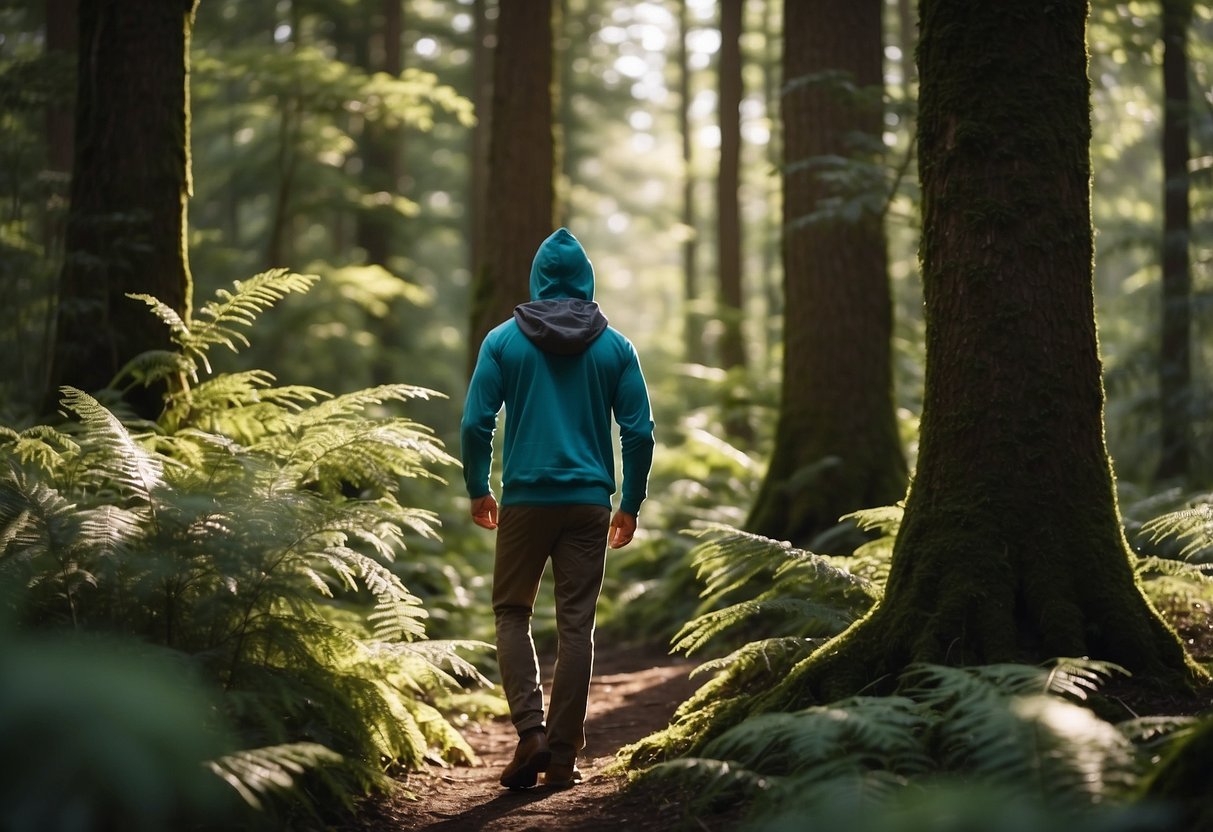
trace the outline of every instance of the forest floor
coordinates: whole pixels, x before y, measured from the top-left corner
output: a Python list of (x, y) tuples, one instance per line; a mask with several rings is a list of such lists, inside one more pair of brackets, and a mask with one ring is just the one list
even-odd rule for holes
[[(646, 649), (632, 650), (599, 651), (590, 696), (586, 728), (587, 746), (578, 764), (586, 780), (575, 788), (560, 790), (541, 785), (529, 790), (511, 791), (500, 787), (498, 777), (513, 755), (518, 738), (508, 719), (497, 719), (463, 731), (480, 758), (479, 767), (432, 768), (410, 775), (403, 786), (417, 796), (412, 800), (402, 793), (364, 805), (351, 832), (546, 832), (550, 830), (579, 830), (583, 832), (610, 832), (675, 829), (686, 820), (682, 803), (654, 792), (624, 792), (624, 777), (604, 773), (620, 748), (667, 726), (675, 710), (700, 684), (687, 678), (696, 664)], [(691, 821), (694, 828), (714, 832), (726, 829), (727, 818)]]
[[(481, 760), (476, 767), (429, 768), (409, 775), (396, 794), (364, 802), (354, 821), (341, 832), (542, 832), (572, 830), (579, 832), (621, 832), (690, 829), (702, 832), (725, 832), (736, 823), (732, 816), (689, 817), (680, 796), (653, 789), (625, 791), (624, 776), (605, 773), (620, 748), (667, 726), (675, 710), (700, 684), (688, 677), (696, 663), (644, 648), (633, 650), (618, 648), (599, 652), (590, 697), (586, 729), (588, 746), (578, 762), (586, 782), (565, 791), (540, 785), (530, 790), (510, 791), (499, 786), (498, 776), (513, 754), (517, 738), (511, 723), (503, 718), (471, 726), (463, 731)], [(1196, 696), (1181, 696), (1114, 682), (1104, 691), (1124, 707), (1128, 715), (1209, 713), (1213, 707), (1213, 690), (1206, 689)], [(1206, 615), (1186, 616), (1178, 624), (1189, 650), (1202, 663), (1213, 661), (1213, 625)]]

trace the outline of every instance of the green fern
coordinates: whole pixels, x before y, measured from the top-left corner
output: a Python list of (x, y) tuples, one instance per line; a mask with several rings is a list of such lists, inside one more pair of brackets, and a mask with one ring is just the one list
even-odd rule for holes
[(1142, 530), (1155, 543), (1168, 538), (1176, 539), (1183, 543), (1180, 556), (1191, 561), (1203, 563), (1213, 561), (1213, 503), (1206, 499), (1194, 503), (1186, 508), (1159, 516), (1143, 524)]
[(206, 302), (191, 320), (185, 320), (170, 307), (153, 297), (145, 294), (131, 294), (127, 296), (145, 302), (154, 314), (169, 327), (171, 339), (180, 349), (179, 355), (186, 361), (192, 375), (196, 375), (200, 367), (208, 373), (213, 372), (206, 353), (214, 346), (223, 346), (235, 352), (250, 343), (239, 327), (246, 329), (252, 325), (259, 313), (269, 308), (290, 293), (307, 292), (318, 279), (316, 275), (300, 275), (285, 269), (274, 269), (255, 276), (246, 281), (235, 281), (233, 291), (218, 289), (216, 300)]
[(73, 421), (62, 427), (0, 432), (0, 572), (1, 600), (23, 627), (118, 632), (167, 647), (223, 692), (222, 714), (238, 731), (243, 749), (217, 758), (212, 768), (251, 805), (284, 801), (310, 805), (310, 795), (327, 792), (340, 803), (369, 788), (386, 788), (388, 773), (433, 762), (475, 762), (475, 753), (444, 714), (451, 701), (487, 681), (459, 652), (488, 648), (480, 642), (426, 642), (427, 605), (404, 584), (394, 566), (409, 539), (437, 539), (438, 517), (431, 511), (401, 504), (397, 496), (402, 477), (440, 478), (435, 469), (454, 462), (428, 427), (390, 412), (393, 406), (438, 395), (413, 385), (388, 385), (337, 397), (304, 386), (274, 387), (273, 377), (259, 370), (201, 379), (207, 350), (216, 345), (237, 349), (255, 315), (285, 294), (310, 287), (312, 279), (274, 271), (235, 286), (188, 321), (151, 301), (181, 350), (172, 361), (155, 354), (135, 366), (143, 379), (154, 378), (153, 366), (190, 371), (170, 384), (159, 423), (124, 423), (97, 398), (66, 388), (62, 406)]
[[(917, 664), (901, 675), (897, 696), (852, 698), (792, 713), (754, 714), (696, 749), (696, 757), (672, 760), (650, 757), (651, 766), (638, 776), (642, 782), (651, 778), (679, 787), (704, 808), (740, 801), (749, 805), (747, 817), (759, 828), (762, 821), (797, 813), (804, 817), (840, 804), (871, 812), (900, 799), (897, 795), (917, 784), (949, 779), (1005, 790), (1063, 813), (1129, 797), (1144, 772), (1143, 762), (1176, 737), (1183, 720), (1117, 727), (1072, 701), (1085, 698), (1119, 668), (1105, 663), (1066, 658), (1046, 667), (998, 665), (961, 668)], [(639, 751), (654, 750), (643, 742), (631, 749), (635, 762)]]
[(269, 793), (288, 791), (295, 787), (298, 775), (342, 762), (341, 756), (321, 745), (314, 743), (292, 743), (239, 751), (208, 762), (208, 768), (234, 789), (247, 804), (255, 809), (263, 808), (262, 797)]
[(847, 611), (806, 599), (786, 598), (765, 598), (743, 601), (720, 610), (713, 611), (692, 619), (674, 636), (673, 649), (692, 655), (714, 639), (740, 624), (767, 623), (773, 619), (785, 625), (778, 628), (794, 637), (816, 637), (837, 635), (855, 620)]

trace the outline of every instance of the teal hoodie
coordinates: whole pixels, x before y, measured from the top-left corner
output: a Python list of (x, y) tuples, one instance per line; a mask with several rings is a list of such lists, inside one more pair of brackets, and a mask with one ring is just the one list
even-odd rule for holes
[(611, 415), (620, 427), (623, 481), (620, 509), (636, 515), (645, 497), (654, 441), (649, 398), (636, 351), (627, 338), (610, 326), (594, 300), (594, 270), (579, 241), (565, 228), (558, 229), (538, 247), (530, 274), (531, 302), (516, 306), (513, 317), (490, 331), (482, 343), (467, 395), (461, 426), (461, 453), (467, 492), (474, 499), (488, 494), (493, 439), (498, 411), (505, 405), (502, 505), (592, 504), (610, 507), (615, 486)]

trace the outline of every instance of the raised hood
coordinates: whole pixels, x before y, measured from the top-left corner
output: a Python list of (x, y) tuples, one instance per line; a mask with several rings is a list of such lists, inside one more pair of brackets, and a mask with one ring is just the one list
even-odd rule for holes
[(533, 261), (530, 278), (531, 302), (517, 306), (514, 311), (514, 318), (523, 334), (536, 345), (547, 352), (562, 355), (575, 355), (584, 351), (607, 327), (607, 320), (593, 299), (594, 291), (593, 268), (580, 242), (563, 226), (547, 238), (540, 246)]

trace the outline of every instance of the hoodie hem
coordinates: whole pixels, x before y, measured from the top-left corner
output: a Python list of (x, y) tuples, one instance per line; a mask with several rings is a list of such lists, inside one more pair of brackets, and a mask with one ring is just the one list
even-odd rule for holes
[(596, 505), (611, 508), (611, 490), (598, 486), (560, 484), (558, 485), (514, 485), (504, 488), (501, 504), (505, 506), (518, 505)]

